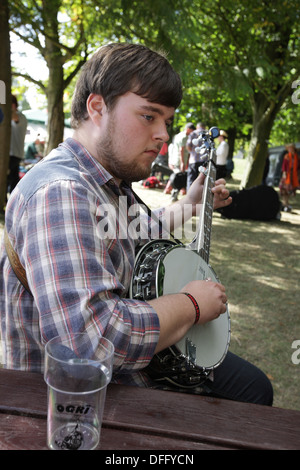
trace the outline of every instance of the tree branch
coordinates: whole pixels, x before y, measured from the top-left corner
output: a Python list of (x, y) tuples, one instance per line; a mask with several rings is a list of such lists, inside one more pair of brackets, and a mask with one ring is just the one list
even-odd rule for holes
[(77, 64), (75, 68), (64, 80), (64, 88), (65, 88), (69, 85), (72, 80), (76, 75), (82, 66), (83, 66), (87, 59), (88, 55), (86, 49), (85, 52), (84, 58), (80, 60)]
[(21, 77), (33, 83), (38, 86), (45, 92), (46, 92), (47, 88), (41, 81), (37, 80), (36, 80), (30, 76), (30, 75), (18, 72), (16, 72), (12, 71), (12, 75), (16, 77)]

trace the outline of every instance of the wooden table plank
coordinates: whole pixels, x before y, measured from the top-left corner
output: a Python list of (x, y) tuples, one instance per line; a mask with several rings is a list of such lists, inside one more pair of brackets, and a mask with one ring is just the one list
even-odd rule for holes
[[(153, 451), (160, 450), (166, 450), (170, 451), (175, 450), (193, 451), (198, 450), (218, 450), (219, 446), (210, 445), (186, 441), (187, 440), (176, 439), (148, 434), (131, 432), (124, 430), (103, 427), (101, 431), (101, 436), (99, 445), (96, 450), (121, 450), (125, 451), (130, 450), (149, 450)], [(47, 425), (46, 419), (28, 417), (28, 416), (4, 414), (0, 414), (0, 450), (49, 450), (46, 443)]]
[(30, 414), (34, 416), (44, 416), (47, 412), (47, 386), (43, 379), (42, 375), (38, 374), (19, 371), (0, 369), (0, 410), (8, 410), (10, 409), (17, 410), (21, 413)]
[(47, 423), (45, 419), (32, 418), (25, 416), (6, 414), (0, 414), (0, 450), (47, 450), (46, 436), (47, 430)]
[[(171, 392), (167, 392), (110, 384), (108, 388), (103, 421), (103, 447), (111, 449), (118, 445), (122, 448), (144, 448), (152, 448), (150, 443), (154, 442), (158, 447), (166, 445), (175, 448), (209, 448), (274, 449), (300, 449), (300, 412), (234, 402)], [(22, 372), (0, 370), (0, 413), (9, 414), (19, 413), (34, 418), (44, 418), (40, 421), (46, 420), (46, 386), (41, 375)], [(140, 438), (136, 439), (137, 434)]]
[[(235, 448), (276, 449), (300, 449), (300, 412), (230, 401), (170, 392), (161, 392), (154, 390), (147, 390), (147, 394), (136, 394), (127, 389), (112, 388), (108, 396), (105, 417), (106, 423), (117, 421), (125, 425), (134, 421), (135, 428), (147, 429), (149, 433), (163, 431), (174, 438), (181, 436), (192, 441), (206, 443)], [(126, 415), (121, 411), (126, 409)]]

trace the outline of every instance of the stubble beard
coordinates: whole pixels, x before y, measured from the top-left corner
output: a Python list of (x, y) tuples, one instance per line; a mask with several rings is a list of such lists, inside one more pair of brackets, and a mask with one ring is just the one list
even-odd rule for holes
[(116, 131), (112, 116), (111, 115), (107, 128), (107, 135), (99, 139), (96, 149), (97, 151), (97, 159), (112, 176), (130, 183), (142, 180), (146, 178), (150, 175), (151, 168), (147, 168), (133, 165), (129, 166), (128, 163), (124, 163), (122, 157), (121, 153), (115, 150), (114, 141), (114, 136), (116, 136)]

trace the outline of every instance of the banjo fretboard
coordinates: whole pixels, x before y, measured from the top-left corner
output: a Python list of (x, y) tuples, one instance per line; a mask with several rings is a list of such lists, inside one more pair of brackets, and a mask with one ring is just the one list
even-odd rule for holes
[(206, 167), (201, 167), (200, 171), (203, 171), (206, 175), (203, 192), (202, 205), (202, 209), (199, 218), (198, 230), (195, 238), (191, 244), (190, 247), (198, 253), (207, 264), (209, 263), (209, 258), (212, 226), (213, 208), (213, 194), (211, 190), (213, 188), (216, 176), (216, 170), (215, 161), (216, 157), (215, 153), (215, 149), (210, 149), (208, 163)]

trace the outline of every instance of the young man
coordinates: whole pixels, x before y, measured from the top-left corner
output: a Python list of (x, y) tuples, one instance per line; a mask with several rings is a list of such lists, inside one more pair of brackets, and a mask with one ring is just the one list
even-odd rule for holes
[[(103, 335), (114, 343), (115, 350), (113, 382), (145, 386), (154, 386), (144, 369), (156, 353), (177, 342), (195, 322), (195, 306), (189, 297), (180, 293), (158, 297), (147, 302), (128, 298), (128, 291), (133, 270), (136, 248), (142, 240), (133, 230), (127, 230), (134, 218), (131, 214), (131, 206), (137, 202), (129, 183), (146, 178), (161, 147), (169, 138), (167, 129), (181, 100), (181, 84), (178, 76), (164, 57), (143, 46), (130, 44), (111, 44), (101, 48), (84, 67), (76, 88), (72, 108), (72, 124), (75, 130), (73, 139), (69, 139), (52, 152), (25, 175), (10, 198), (6, 213), (6, 227), (9, 239), (26, 271), (30, 293), (26, 290), (15, 276), (3, 246), (0, 260), (1, 282), (0, 289), (1, 333), (6, 361), (6, 367), (41, 372), (43, 368), (44, 344), (54, 336), (86, 331), (90, 336)], [(271, 399), (270, 384), (262, 373), (249, 364), (250, 372), (242, 360), (228, 353), (213, 384), (217, 392), (229, 397), (270, 404)], [(191, 281), (181, 291), (189, 293), (200, 308), (199, 324), (207, 322), (226, 312), (227, 299), (224, 286), (211, 281)], [(181, 217), (184, 204), (195, 206), (201, 201), (204, 178), (202, 174), (185, 197), (171, 208), (159, 212), (160, 219), (177, 221)], [(231, 203), (223, 180), (219, 180), (213, 189), (215, 207), (221, 207)], [(115, 224), (115, 232), (107, 227), (112, 219)], [(262, 385), (256, 389), (257, 381)]]

